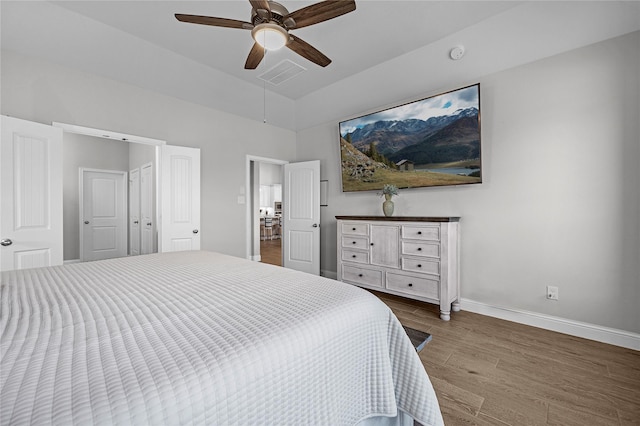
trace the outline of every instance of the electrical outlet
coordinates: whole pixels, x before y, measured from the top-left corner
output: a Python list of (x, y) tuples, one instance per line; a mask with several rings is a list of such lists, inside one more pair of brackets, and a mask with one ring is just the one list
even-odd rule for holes
[(559, 300), (559, 291), (558, 287), (554, 286), (547, 286), (546, 298), (550, 300)]

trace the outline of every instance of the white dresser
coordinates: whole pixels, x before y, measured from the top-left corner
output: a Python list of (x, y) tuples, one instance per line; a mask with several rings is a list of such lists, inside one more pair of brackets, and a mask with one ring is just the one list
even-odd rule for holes
[(445, 321), (450, 319), (450, 310), (459, 311), (459, 217), (394, 217), (372, 216), (337, 216), (337, 272), (338, 280), (366, 288), (428, 302), (440, 304), (440, 318)]

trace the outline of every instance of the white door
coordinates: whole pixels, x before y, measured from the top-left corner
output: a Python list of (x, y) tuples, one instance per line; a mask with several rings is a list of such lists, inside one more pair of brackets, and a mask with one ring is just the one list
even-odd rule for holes
[(161, 234), (159, 238), (159, 252), (193, 250), (200, 250), (200, 149), (194, 148), (164, 145), (161, 152), (162, 163), (161, 172)]
[(140, 254), (140, 239), (141, 233), (140, 220), (140, 168), (130, 170), (129, 175), (129, 251), (130, 255), (135, 256)]
[(127, 207), (126, 188), (126, 172), (89, 169), (80, 168), (80, 178), (80, 255), (82, 261), (92, 261), (127, 256), (127, 226), (126, 211)]
[(0, 270), (8, 270), (63, 264), (62, 187), (62, 130), (50, 126), (5, 116), (1, 116), (0, 162), (0, 200), (2, 206), (0, 210)]
[(320, 270), (320, 160), (304, 162), (284, 164), (284, 180), (283, 215), (284, 221), (283, 230), (283, 266), (289, 268), (319, 275)]
[(140, 205), (141, 219), (141, 254), (149, 254), (154, 252), (153, 244), (154, 238), (153, 203), (153, 173), (152, 164), (148, 163), (141, 167)]

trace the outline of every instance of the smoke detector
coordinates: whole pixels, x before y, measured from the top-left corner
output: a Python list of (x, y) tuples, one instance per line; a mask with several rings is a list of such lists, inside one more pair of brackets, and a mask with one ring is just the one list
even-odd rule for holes
[(464, 46), (460, 45), (453, 47), (450, 52), (450, 58), (453, 60), (457, 60), (461, 59), (464, 55), (465, 54), (465, 50)]

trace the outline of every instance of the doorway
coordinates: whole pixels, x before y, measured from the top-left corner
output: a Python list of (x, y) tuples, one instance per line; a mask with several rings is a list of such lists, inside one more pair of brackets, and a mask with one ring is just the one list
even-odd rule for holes
[[(80, 247), (81, 243), (80, 229), (85, 219), (80, 216), (80, 179), (78, 169), (83, 168), (89, 169), (130, 171), (137, 169), (141, 171), (127, 178), (143, 181), (144, 165), (157, 164), (158, 151), (163, 142), (140, 137), (61, 123), (53, 123), (53, 127), (63, 128), (62, 154), (63, 170), (63, 222), (62, 226), (63, 258), (65, 263), (79, 262), (83, 257)], [(142, 226), (138, 229), (133, 225), (143, 225), (141, 216), (135, 218), (129, 217), (130, 198), (126, 196), (125, 214), (127, 235), (125, 242), (125, 256), (130, 255), (143, 254), (142, 244), (150, 240), (135, 237), (143, 232)], [(145, 181), (150, 181), (151, 190), (148, 201), (151, 207), (151, 214), (143, 224), (151, 223), (151, 240), (145, 247), (148, 253), (157, 251), (157, 235), (158, 231), (156, 217), (158, 195), (156, 181), (156, 167), (152, 167), (150, 177), (146, 172), (144, 176)], [(125, 195), (131, 188), (131, 182), (125, 187)], [(135, 217), (136, 204), (132, 208)]]
[(246, 240), (246, 255), (249, 260), (261, 261), (260, 246), (260, 194), (259, 190), (260, 182), (260, 162), (280, 165), (281, 174), (282, 203), (279, 207), (281, 211), (281, 246), (282, 266), (292, 269), (319, 275), (320, 267), (320, 160), (291, 163), (285, 161), (247, 155), (246, 160), (246, 185), (248, 196), (242, 195), (238, 197), (238, 202), (246, 204), (247, 231)]
[(282, 266), (282, 244), (284, 213), (282, 206), (282, 191), (283, 165), (288, 163), (287, 161), (261, 157), (247, 156), (247, 239), (247, 258), (256, 261)]

